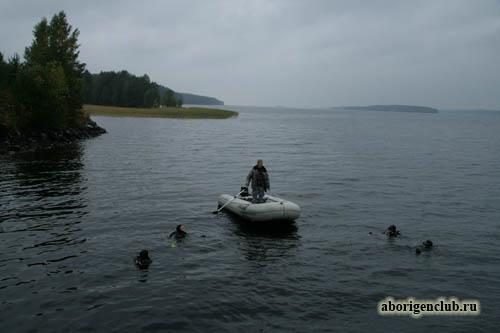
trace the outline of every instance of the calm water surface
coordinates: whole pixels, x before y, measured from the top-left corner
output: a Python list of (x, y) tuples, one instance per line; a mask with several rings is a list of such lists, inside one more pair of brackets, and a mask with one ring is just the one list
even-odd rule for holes
[[(108, 130), (108, 134), (75, 146), (42, 153), (0, 157), (0, 326), (2, 332), (46, 331), (153, 331), (246, 332), (419, 331), (427, 330), (443, 332), (496, 331), (500, 320), (500, 112), (442, 112), (435, 114), (360, 112), (337, 112), (239, 107), (240, 117), (226, 120), (185, 120), (94, 117), (97, 122)], [(257, 229), (223, 214), (213, 215), (219, 193), (237, 193), (255, 159), (263, 157), (270, 172), (272, 192), (302, 205), (303, 216), (287, 228)], [(482, 313), (477, 317), (379, 317), (376, 304), (385, 297), (427, 299), (441, 296), (480, 300)], [(132, 258), (142, 248), (150, 249), (153, 263), (147, 271), (136, 270)], [(185, 224), (190, 234), (187, 240), (175, 243), (167, 236), (179, 223)], [(429, 238), (435, 243), (434, 251), (415, 256), (415, 246)], [(380, 233), (390, 224), (396, 224), (403, 235), (391, 241)]]

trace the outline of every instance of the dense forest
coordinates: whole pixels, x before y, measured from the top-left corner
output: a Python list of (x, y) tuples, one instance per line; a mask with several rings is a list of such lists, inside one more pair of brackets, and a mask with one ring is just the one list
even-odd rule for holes
[(17, 55), (7, 60), (0, 53), (0, 136), (4, 136), (13, 131), (17, 133), (28, 133), (34, 130), (70, 128), (81, 126), (86, 120), (81, 110), (82, 104), (82, 77), (85, 65), (77, 60), (79, 54), (77, 41), (79, 33), (78, 29), (73, 29), (68, 23), (64, 11), (52, 16), (51, 22), (44, 18), (33, 28), (34, 38), (30, 46), (25, 49), (23, 62)]
[(151, 81), (148, 75), (136, 76), (126, 71), (115, 72), (111, 71), (92, 74), (86, 71), (83, 75), (83, 100), (84, 104), (90, 104), (127, 107), (143, 107), (174, 106), (179, 107), (184, 104), (203, 105), (224, 105), (224, 102), (212, 97), (198, 95), (187, 93), (183, 93), (175, 92), (171, 89)]
[(144, 75), (139, 77), (131, 74), (126, 71), (114, 72), (102, 72), (98, 74), (92, 74), (87, 71), (83, 75), (83, 100), (85, 104), (90, 104), (114, 106), (127, 107), (157, 107), (161, 105), (171, 107), (181, 107), (183, 102), (181, 97), (176, 96), (175, 92), (170, 89), (161, 86), (154, 82), (151, 82), (148, 76)]

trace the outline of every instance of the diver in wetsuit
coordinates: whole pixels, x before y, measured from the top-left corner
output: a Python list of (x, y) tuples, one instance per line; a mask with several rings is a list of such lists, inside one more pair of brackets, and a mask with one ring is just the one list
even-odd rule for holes
[(416, 249), (416, 254), (418, 255), (422, 253), (423, 250), (428, 251), (432, 250), (433, 246), (433, 242), (431, 240), (427, 240), (421, 243), (423, 244), (419, 246)]
[(391, 225), (384, 231), (384, 235), (385, 234), (390, 237), (395, 237), (401, 234), (399, 230), (398, 231), (395, 225)]
[(184, 225), (180, 224), (178, 226), (177, 224), (176, 230), (169, 235), (169, 238), (173, 237), (174, 235), (175, 239), (181, 239), (186, 237), (187, 235), (187, 231), (186, 233)]
[(149, 257), (148, 250), (141, 250), (138, 256), (135, 257), (134, 261), (136, 265), (139, 269), (147, 269), (151, 263), (152, 261)]

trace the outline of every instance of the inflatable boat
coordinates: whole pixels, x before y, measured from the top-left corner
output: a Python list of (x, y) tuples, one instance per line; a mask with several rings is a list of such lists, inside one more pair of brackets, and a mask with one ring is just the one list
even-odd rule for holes
[(292, 221), (296, 219), (300, 216), (301, 210), (297, 204), (275, 196), (265, 195), (263, 203), (252, 203), (252, 196), (237, 196), (226, 194), (221, 194), (218, 200), (218, 206), (246, 220), (253, 222), (286, 221)]

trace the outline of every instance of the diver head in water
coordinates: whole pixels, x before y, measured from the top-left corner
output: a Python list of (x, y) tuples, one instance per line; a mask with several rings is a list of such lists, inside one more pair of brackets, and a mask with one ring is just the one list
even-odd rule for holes
[(187, 234), (187, 233), (183, 224), (179, 224), (178, 226), (177, 224), (176, 230), (169, 235), (169, 239), (170, 238), (173, 236), (175, 236), (176, 239), (184, 238)]
[(148, 250), (144, 250), (141, 250), (138, 256), (137, 255), (134, 261), (137, 267), (141, 269), (147, 269), (149, 265), (150, 265), (152, 261), (149, 257), (149, 255)]
[(427, 240), (422, 243), (424, 247), (424, 248), (429, 249), (433, 247), (433, 242), (431, 240)]
[(425, 240), (427, 241), (422, 242), (422, 245), (417, 246), (416, 250), (416, 254), (418, 255), (422, 253), (422, 251), (428, 251), (432, 250), (433, 244), (434, 243), (430, 240)]
[(398, 231), (395, 225), (390, 225), (386, 230), (384, 233), (390, 237), (395, 237), (399, 235), (400, 233), (399, 229)]

